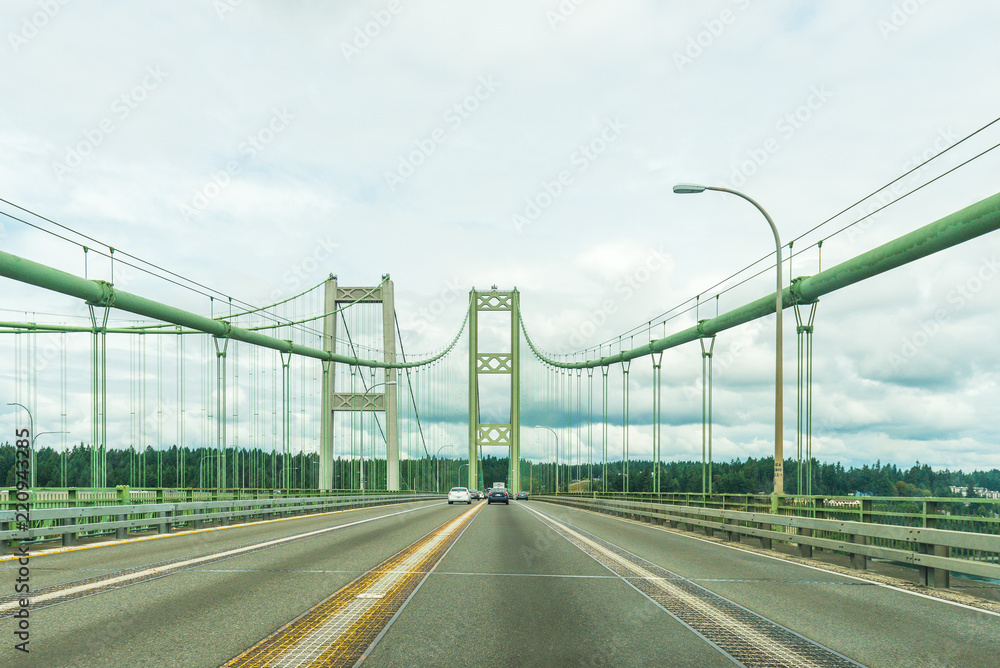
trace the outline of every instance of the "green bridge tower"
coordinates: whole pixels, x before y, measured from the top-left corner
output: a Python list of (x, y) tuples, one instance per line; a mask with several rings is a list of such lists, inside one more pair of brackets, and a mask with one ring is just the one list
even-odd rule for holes
[[(474, 287), (470, 293), (469, 330), (469, 452), (468, 485), (471, 490), (477, 488), (479, 479), (479, 451), (482, 446), (508, 446), (510, 463), (507, 485), (512, 492), (520, 491), (519, 440), (520, 421), (519, 334), (519, 295), (516, 289), (509, 291), (500, 291), (494, 286), (490, 291), (477, 291)], [(507, 375), (510, 379), (509, 421), (486, 423), (480, 421), (481, 409), (480, 403), (479, 380), (480, 375)], [(479, 352), (479, 312), (506, 312), (510, 314), (510, 337), (507, 352)], [(484, 479), (483, 484), (488, 487), (493, 481)], [(502, 409), (492, 414), (502, 414)]]

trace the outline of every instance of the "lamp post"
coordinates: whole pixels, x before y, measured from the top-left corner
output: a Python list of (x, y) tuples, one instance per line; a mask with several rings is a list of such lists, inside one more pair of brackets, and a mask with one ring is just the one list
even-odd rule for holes
[(457, 479), (456, 486), (460, 486), (461, 478), (461, 468), (469, 466), (469, 464), (467, 463), (460, 465), (460, 466), (457, 473)]
[(29, 420), (29, 433), (31, 436), (29, 459), (30, 463), (30, 480), (31, 488), (34, 489), (36, 485), (35, 456), (34, 441), (33, 417), (30, 410), (23, 404), (16, 402), (8, 402), (7, 405), (12, 406), (18, 406), (25, 410), (28, 414)]
[[(363, 445), (364, 429), (362, 424), (360, 443), (360, 486), (362, 495), (365, 491), (364, 460), (363, 455)], [(391, 380), (374, 384), (363, 393), (362, 392), (361, 413), (363, 419), (364, 411), (365, 397), (374, 389), (381, 386), (392, 386), (396, 385), (396, 380)], [(387, 422), (387, 430), (388, 428), (388, 420)]]
[(450, 444), (446, 444), (438, 448), (435, 455), (435, 488), (437, 493), (440, 493), (440, 479), (439, 454), (442, 449), (454, 447)]
[(777, 228), (770, 216), (756, 201), (742, 193), (728, 188), (690, 184), (679, 184), (672, 187), (675, 194), (685, 194), (700, 193), (706, 190), (712, 190), (733, 194), (749, 202), (763, 214), (771, 229), (774, 237), (776, 248), (776, 294), (775, 299), (776, 323), (775, 399), (775, 434), (774, 457), (774, 495), (783, 494), (783, 380), (782, 319), (783, 302), (782, 295), (782, 246)]
[(558, 436), (556, 432), (549, 427), (540, 425), (535, 425), (534, 428), (539, 428), (546, 429), (552, 433), (555, 438), (555, 493), (558, 494), (559, 490), (559, 471)]
[(217, 458), (222, 455), (216, 454), (210, 454), (202, 457), (199, 462), (199, 489), (203, 489), (203, 464), (206, 459)]

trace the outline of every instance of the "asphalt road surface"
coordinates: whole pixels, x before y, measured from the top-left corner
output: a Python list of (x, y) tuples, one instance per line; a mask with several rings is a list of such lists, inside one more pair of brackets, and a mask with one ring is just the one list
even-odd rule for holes
[[(30, 553), (29, 654), (16, 650), (19, 606), (13, 594), (19, 566), (15, 558), (0, 560), (0, 666), (220, 666), (243, 656), (236, 665), (309, 665), (305, 644), (315, 653), (359, 642), (365, 666), (723, 666), (741, 665), (866, 666), (994, 666), (1000, 653), (1000, 619), (998, 615), (646, 526), (536, 501), (487, 506), (484, 502), (451, 506), (435, 500), (198, 531), (124, 543)], [(246, 652), (270, 637), (280, 657), (264, 660)]]

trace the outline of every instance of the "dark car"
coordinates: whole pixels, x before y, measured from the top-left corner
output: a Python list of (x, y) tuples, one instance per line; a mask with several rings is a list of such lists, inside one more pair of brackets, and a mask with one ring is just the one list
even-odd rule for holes
[(516, 498), (518, 500), (527, 500), (528, 498), (528, 494), (526, 491), (522, 491), (517, 493)]
[(488, 504), (499, 503), (509, 504), (510, 498), (505, 490), (499, 489), (492, 489), (487, 500)]

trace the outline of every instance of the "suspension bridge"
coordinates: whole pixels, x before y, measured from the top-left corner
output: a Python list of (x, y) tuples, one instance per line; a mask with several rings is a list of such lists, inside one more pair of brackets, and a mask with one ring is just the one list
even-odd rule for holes
[[(0, 333), (14, 342), (8, 408), (18, 413), (12, 471), (0, 499), (0, 537), (12, 554), (1, 565), (13, 570), (31, 552), (30, 606), (13, 588), (0, 592), (0, 610), (42, 665), (119, 665), (129, 651), (175, 665), (439, 665), (447, 661), (490, 662), (507, 656), (524, 665), (984, 665), (1000, 650), (996, 606), (908, 593), (1000, 580), (1000, 503), (949, 499), (833, 498), (812, 495), (812, 334), (822, 323), (821, 298), (992, 232), (1000, 226), (1000, 195), (995, 195), (810, 276), (788, 276), (778, 243), (776, 291), (707, 318), (695, 312), (604, 345), (568, 354), (545, 351), (532, 329), (532, 304), (515, 288), (470, 289), (464, 316), (437, 351), (407, 351), (389, 274), (377, 286), (343, 286), (333, 274), (306, 290), (260, 308), (213, 296), (199, 313), (116, 288), (112, 274), (136, 260), (114, 249), (84, 248), (110, 260), (112, 275), (98, 281), (0, 250), (0, 276), (81, 301), (86, 322), (0, 321)], [(778, 314), (772, 487), (733, 494), (712, 489), (713, 355), (716, 336)], [(701, 492), (677, 492), (664, 481), (663, 356), (681, 348), (701, 358)], [(785, 457), (781, 314), (794, 314), (796, 343), (794, 457)], [(441, 495), (454, 485), (482, 491), (499, 480), (531, 500), (508, 508), (448, 508)], [(862, 622), (884, 608), (894, 610), (893, 644)], [(911, 587), (858, 577), (878, 570), (913, 582)], [(118, 605), (130, 612), (119, 630), (101, 637)], [(39, 446), (57, 441), (47, 470), (39, 471)], [(652, 392), (639, 396), (632, 381), (640, 374)], [(2, 651), (21, 657), (13, 642)]]

